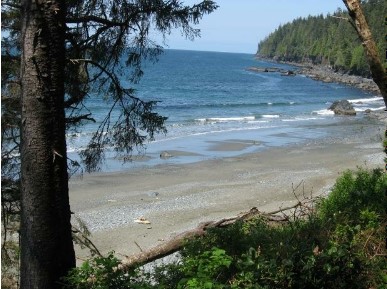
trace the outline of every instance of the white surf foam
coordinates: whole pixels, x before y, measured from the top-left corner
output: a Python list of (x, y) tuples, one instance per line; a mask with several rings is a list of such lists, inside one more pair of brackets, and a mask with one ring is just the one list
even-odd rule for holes
[(321, 109), (323, 110), (313, 111), (312, 114), (323, 115), (334, 115), (334, 112), (331, 110), (325, 109)]
[(262, 115), (262, 118), (278, 118), (281, 116), (277, 115)]
[(223, 122), (240, 121), (250, 121), (255, 120), (255, 116), (246, 116), (244, 117), (220, 117), (204, 118), (196, 119), (196, 121), (203, 122)]
[(348, 101), (354, 104), (358, 104), (371, 103), (381, 101), (383, 101), (383, 99), (384, 98), (380, 97), (375, 96), (375, 97), (359, 99), (349, 99)]

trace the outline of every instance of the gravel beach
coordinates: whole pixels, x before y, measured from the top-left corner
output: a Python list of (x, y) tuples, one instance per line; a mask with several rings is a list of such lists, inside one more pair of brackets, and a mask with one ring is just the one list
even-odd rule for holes
[[(353, 132), (343, 137), (339, 135), (324, 139), (316, 140), (301, 144), (267, 149), (234, 157), (216, 159), (187, 164), (159, 165), (152, 167), (113, 173), (94, 173), (72, 178), (70, 182), (70, 199), (72, 212), (86, 223), (92, 234), (91, 239), (103, 254), (113, 250), (120, 256), (133, 254), (155, 246), (179, 233), (197, 226), (200, 222), (234, 216), (253, 207), (266, 212), (295, 203), (294, 188), (301, 184), (295, 193), (300, 194), (304, 193), (315, 196), (328, 193), (334, 182), (341, 172), (361, 166), (371, 168), (384, 166), (384, 155), (381, 145), (382, 136), (386, 127), (386, 121), (372, 118), (364, 125), (351, 128)], [(231, 140), (214, 144), (210, 149), (217, 150), (237, 150), (249, 145), (256, 145), (250, 140)], [(77, 249), (77, 255), (80, 261), (88, 256), (87, 250)], [(142, 218), (147, 224), (135, 222)]]

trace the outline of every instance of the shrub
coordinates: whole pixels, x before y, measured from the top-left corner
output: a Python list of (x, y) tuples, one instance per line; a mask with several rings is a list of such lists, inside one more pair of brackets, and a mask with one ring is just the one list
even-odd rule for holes
[[(381, 169), (376, 169), (369, 171), (359, 168), (357, 172), (346, 171), (337, 181), (330, 195), (319, 204), (318, 209), (321, 218), (328, 222), (352, 224), (359, 224), (360, 220), (367, 221), (364, 217), (373, 215), (373, 220), (386, 214), (387, 202), (385, 194), (387, 187), (387, 175), (383, 173)], [(361, 224), (366, 226), (368, 224)]]
[(73, 269), (68, 276), (64, 278), (64, 288), (81, 289), (109, 289), (140, 288), (144, 289), (149, 288), (154, 288), (146, 282), (142, 282), (142, 280), (139, 276), (139, 272), (134, 270), (132, 271), (126, 271), (119, 260), (114, 255), (112, 251), (107, 257), (95, 257), (92, 259), (83, 263), (82, 266)]
[(232, 258), (226, 254), (226, 251), (215, 247), (210, 250), (206, 251), (199, 255), (195, 255), (191, 257), (186, 257), (184, 261), (184, 265), (182, 268), (182, 272), (187, 276), (179, 281), (178, 288), (207, 289), (226, 288), (222, 283), (223, 279), (221, 273), (227, 271), (232, 262)]

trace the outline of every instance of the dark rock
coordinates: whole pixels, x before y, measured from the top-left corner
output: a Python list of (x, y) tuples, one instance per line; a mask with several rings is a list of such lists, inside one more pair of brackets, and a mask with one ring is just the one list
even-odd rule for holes
[(356, 115), (356, 112), (351, 103), (347, 100), (339, 100), (341, 101), (336, 101), (328, 108), (331, 110), (333, 110), (336, 115)]
[(370, 109), (366, 109), (365, 112), (366, 113), (368, 114), (372, 112), (372, 110)]
[(269, 72), (273, 73), (278, 72), (283, 73), (287, 75), (294, 75), (296, 74), (292, 71), (288, 71), (281, 68), (275, 67), (264, 67), (266, 68), (260, 67), (248, 67), (247, 69), (248, 71), (257, 72)]
[(296, 75), (294, 71), (290, 70), (287, 71), (281, 74), (283, 76), (295, 76)]
[(172, 157), (173, 156), (169, 153), (165, 151), (163, 151), (162, 153), (161, 151), (160, 158), (163, 159), (167, 159)]

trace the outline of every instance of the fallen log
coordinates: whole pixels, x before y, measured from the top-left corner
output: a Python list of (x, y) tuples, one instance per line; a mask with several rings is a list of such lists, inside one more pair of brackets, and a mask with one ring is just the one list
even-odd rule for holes
[(239, 221), (247, 221), (260, 216), (264, 218), (269, 222), (274, 222), (276, 223), (287, 222), (291, 219), (285, 214), (279, 216), (278, 213), (282, 213), (289, 210), (296, 209), (305, 205), (304, 203), (299, 201), (294, 205), (287, 207), (268, 213), (260, 212), (255, 206), (247, 212), (242, 213), (237, 216), (229, 218), (225, 218), (217, 221), (210, 221), (201, 223), (195, 228), (181, 233), (169, 240), (148, 250), (126, 257), (121, 261), (123, 269), (127, 270), (156, 260), (172, 254), (182, 249), (186, 242), (205, 235), (209, 229), (229, 226)]

